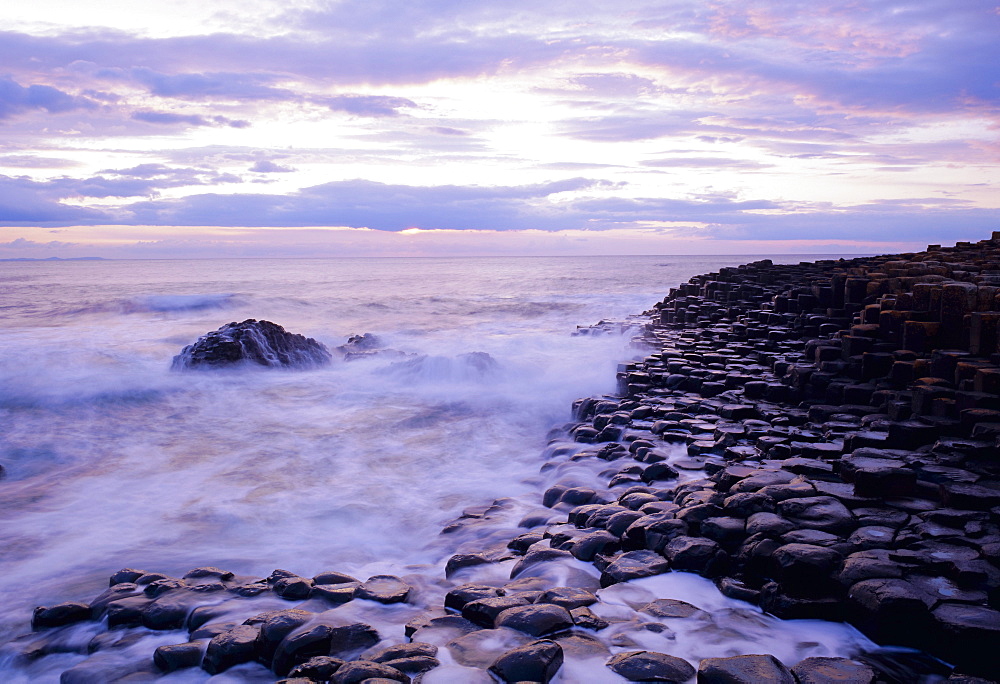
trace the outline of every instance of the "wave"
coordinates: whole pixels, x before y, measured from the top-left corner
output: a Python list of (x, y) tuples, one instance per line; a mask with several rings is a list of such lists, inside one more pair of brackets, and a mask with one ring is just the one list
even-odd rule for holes
[(152, 295), (139, 296), (103, 302), (90, 303), (80, 307), (60, 309), (50, 313), (56, 315), (118, 314), (125, 315), (148, 313), (172, 313), (227, 309), (243, 304), (245, 298), (236, 294), (225, 293), (223, 294)]

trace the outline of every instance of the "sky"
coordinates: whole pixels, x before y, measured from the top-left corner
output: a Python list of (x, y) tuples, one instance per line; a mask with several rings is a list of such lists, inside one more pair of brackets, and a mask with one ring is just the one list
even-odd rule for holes
[(104, 256), (110, 258), (393, 255), (887, 253), (986, 238), (1000, 226), (1000, 6), (997, 0), (668, 0), (664, 1), (470, 0), (167, 0), (139, 3), (129, 0), (4, 2), (0, 16), (0, 258)]

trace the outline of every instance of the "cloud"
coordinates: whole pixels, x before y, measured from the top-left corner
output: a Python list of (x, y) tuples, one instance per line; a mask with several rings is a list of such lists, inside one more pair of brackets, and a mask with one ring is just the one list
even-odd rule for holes
[(286, 173), (296, 171), (292, 167), (280, 165), (269, 160), (262, 160), (264, 159), (256, 161), (249, 171), (259, 173)]
[(203, 126), (223, 126), (235, 128), (244, 128), (251, 125), (249, 121), (241, 120), (233, 120), (223, 116), (212, 116), (208, 117), (194, 114), (181, 114), (170, 112), (150, 111), (146, 110), (132, 113), (131, 118), (135, 120), (158, 125), (182, 125), (198, 127)]
[(9, 77), (0, 77), (0, 120), (8, 119), (22, 113), (41, 110), (52, 114), (81, 109), (93, 109), (98, 105), (88, 98), (75, 96), (48, 85), (37, 85), (23, 86)]
[(751, 160), (710, 157), (674, 157), (640, 161), (641, 166), (656, 168), (681, 168), (704, 169), (739, 169), (746, 170), (767, 168), (772, 165), (765, 164)]
[(360, 116), (385, 117), (397, 116), (400, 108), (413, 108), (417, 107), (416, 103), (408, 99), (400, 97), (356, 95), (339, 95), (316, 100), (335, 111), (341, 111)]

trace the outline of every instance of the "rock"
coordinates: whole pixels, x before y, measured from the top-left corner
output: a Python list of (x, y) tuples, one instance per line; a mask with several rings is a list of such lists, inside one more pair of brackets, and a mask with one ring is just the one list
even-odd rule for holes
[(539, 640), (513, 649), (504, 653), (489, 667), (489, 671), (503, 682), (536, 682), (548, 684), (563, 664), (563, 650), (557, 643), (547, 640)]
[(259, 626), (251, 625), (239, 625), (213, 638), (209, 643), (201, 666), (207, 672), (213, 675), (218, 674), (235, 665), (256, 660), (257, 654), (256, 645), (260, 630)]
[(597, 597), (592, 593), (583, 589), (568, 587), (555, 587), (555, 588), (547, 590), (537, 599), (536, 603), (545, 603), (557, 605), (569, 610), (579, 607), (592, 605), (598, 601)]
[(504, 611), (510, 608), (529, 605), (530, 601), (522, 596), (504, 596), (473, 600), (468, 603), (462, 608), (462, 617), (475, 624), (490, 628), (494, 626), (495, 619)]
[(224, 581), (232, 580), (234, 576), (233, 572), (222, 570), (216, 567), (200, 567), (192, 570), (185, 574), (182, 579), (193, 579), (212, 578)]
[(760, 684), (764, 682), (771, 684), (795, 684), (795, 679), (789, 670), (772, 655), (743, 655), (724, 658), (706, 658), (700, 662), (697, 680), (699, 684)]
[(607, 621), (593, 613), (589, 608), (582, 606), (580, 607), (571, 609), (569, 611), (574, 623), (577, 627), (599, 631), (606, 628), (610, 625)]
[(573, 620), (566, 608), (552, 604), (536, 604), (509, 608), (501, 612), (494, 621), (495, 626), (512, 628), (535, 637), (547, 637), (567, 631), (573, 627)]
[[(330, 625), (322, 624), (315, 624), (294, 632), (281, 641), (275, 651), (271, 665), (271, 669), (279, 676), (286, 676), (294, 666), (304, 663), (313, 657), (325, 655), (340, 656), (340, 651), (332, 649), (332, 637), (333, 629)], [(367, 646), (375, 644), (377, 640), (367, 642)]]
[(278, 646), (287, 636), (313, 619), (314, 614), (300, 609), (286, 609), (260, 614), (248, 620), (243, 624), (259, 625), (258, 649), (262, 662), (269, 664), (273, 658)]
[(606, 662), (606, 666), (619, 675), (630, 681), (643, 682), (686, 682), (694, 676), (696, 671), (692, 665), (683, 659), (661, 653), (646, 651), (631, 651), (617, 654)]
[(358, 588), (356, 594), (357, 598), (371, 600), (386, 604), (405, 602), (412, 588), (399, 578), (391, 575), (377, 575), (370, 578)]
[(371, 680), (380, 679), (409, 684), (411, 680), (407, 675), (394, 668), (384, 664), (359, 660), (344, 663), (334, 674), (330, 681), (334, 684), (359, 684)]
[(804, 498), (790, 499), (777, 504), (781, 516), (789, 520), (798, 526), (828, 532), (839, 535), (848, 534), (857, 526), (853, 516), (846, 506), (837, 499), (830, 496), (820, 496)]
[(362, 585), (359, 581), (349, 583), (323, 584), (313, 584), (309, 596), (312, 598), (321, 598), (331, 603), (338, 604), (346, 603), (352, 600), (356, 597), (358, 588)]
[(799, 684), (872, 684), (876, 679), (876, 672), (868, 665), (860, 662), (844, 658), (826, 657), (809, 657), (792, 667), (791, 671)]
[(309, 597), (313, 588), (313, 583), (311, 579), (295, 576), (293, 577), (284, 577), (277, 580), (273, 583), (273, 589), (277, 595), (286, 600), (303, 600)]
[(172, 366), (174, 370), (229, 367), (241, 364), (254, 364), (267, 367), (283, 367), (306, 368), (324, 365), (330, 363), (331, 355), (325, 346), (313, 339), (287, 332), (280, 326), (268, 321), (249, 319), (240, 323), (232, 322), (204, 335), (195, 343), (186, 347), (173, 359)]
[(945, 655), (953, 659), (962, 671), (985, 677), (995, 677), (997, 673), (997, 645), (1000, 641), (1000, 611), (984, 606), (969, 605), (954, 603), (943, 603), (933, 611), (933, 616), (938, 626), (942, 641), (939, 645)]
[(603, 571), (600, 580), (601, 587), (606, 587), (617, 583), (639, 578), (661, 574), (669, 570), (669, 564), (662, 556), (652, 551), (640, 550), (626, 552), (615, 558)]
[(673, 539), (666, 547), (663, 552), (669, 561), (671, 567), (676, 570), (683, 570), (696, 572), (706, 577), (717, 577), (727, 569), (730, 557), (719, 547), (718, 543), (709, 539), (685, 536)]
[(407, 643), (382, 647), (364, 654), (361, 659), (382, 663), (387, 663), (396, 660), (423, 656), (430, 657), (437, 655), (438, 650), (438, 646), (428, 643), (416, 642)]
[(451, 590), (446, 594), (444, 602), (445, 608), (461, 612), (464, 607), (469, 603), (476, 600), (488, 598), (495, 598), (501, 595), (501, 591), (495, 587), (487, 585), (473, 584), (464, 584)]
[(327, 571), (318, 574), (312, 578), (314, 585), (335, 585), (356, 583), (360, 584), (359, 580), (349, 575), (337, 572)]
[(202, 662), (204, 642), (189, 642), (188, 643), (159, 646), (154, 652), (153, 660), (155, 665), (164, 672), (171, 672), (181, 669), (199, 666)]
[(916, 646), (925, 643), (931, 622), (925, 595), (910, 583), (900, 579), (869, 579), (854, 584), (847, 594), (855, 609), (854, 622), (875, 638), (912, 646)]
[(330, 680), (339, 668), (344, 664), (344, 660), (327, 656), (316, 656), (292, 668), (288, 674), (289, 678), (307, 678), (312, 681), (326, 681)]
[(657, 599), (639, 609), (641, 611), (657, 617), (666, 618), (686, 618), (702, 612), (701, 610), (689, 603), (675, 599)]
[(109, 586), (113, 587), (116, 585), (124, 583), (133, 583), (140, 577), (146, 574), (144, 571), (128, 568), (120, 570), (110, 576)]
[(33, 612), (31, 623), (32, 629), (58, 627), (91, 619), (91, 604), (76, 602), (65, 602), (49, 607), (36, 607)]
[(840, 553), (832, 549), (809, 544), (792, 543), (780, 547), (774, 551), (773, 557), (776, 571), (782, 583), (791, 589), (802, 590), (821, 591), (832, 582), (831, 578), (840, 565), (842, 558)]

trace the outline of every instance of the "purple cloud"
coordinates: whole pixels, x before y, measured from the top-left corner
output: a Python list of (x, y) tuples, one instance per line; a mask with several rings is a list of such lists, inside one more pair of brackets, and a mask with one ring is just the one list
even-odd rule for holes
[(0, 78), (0, 120), (6, 119), (25, 112), (41, 110), (54, 114), (79, 109), (92, 109), (98, 106), (94, 102), (86, 98), (71, 95), (56, 88), (46, 85), (38, 85), (22, 86), (11, 78)]
[(296, 170), (292, 167), (280, 165), (269, 160), (258, 160), (248, 171), (259, 173), (284, 173), (293, 172)]
[(243, 120), (235, 120), (220, 116), (214, 116), (206, 117), (201, 115), (143, 110), (133, 113), (131, 118), (138, 121), (160, 125), (184, 125), (193, 127), (208, 126), (225, 126), (235, 128), (245, 128), (251, 125), (249, 121)]

